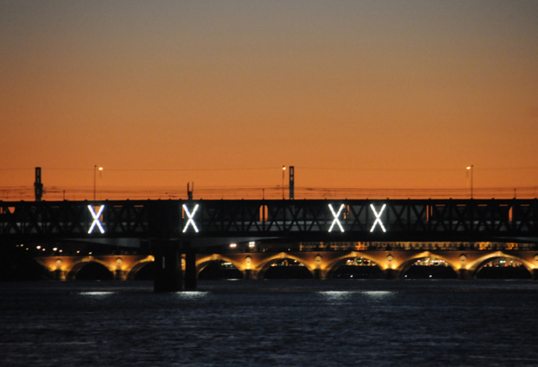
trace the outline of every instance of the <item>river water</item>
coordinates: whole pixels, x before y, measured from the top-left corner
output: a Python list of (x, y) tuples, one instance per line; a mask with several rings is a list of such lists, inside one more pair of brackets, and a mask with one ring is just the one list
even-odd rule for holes
[(199, 281), (197, 291), (162, 294), (153, 294), (151, 282), (57, 282), (0, 283), (0, 366), (321, 366), (517, 366), (538, 366), (538, 281), (427, 281), (273, 280), (267, 281)]

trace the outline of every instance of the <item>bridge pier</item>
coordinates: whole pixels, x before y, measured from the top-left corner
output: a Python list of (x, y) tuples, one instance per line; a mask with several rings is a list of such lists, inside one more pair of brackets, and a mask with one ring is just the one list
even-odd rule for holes
[(532, 280), (537, 281), (538, 279), (538, 269), (532, 269), (531, 276), (532, 276)]
[(258, 275), (254, 270), (250, 269), (245, 269), (243, 275), (244, 273), (244, 280), (256, 280)]
[(122, 281), (126, 280), (127, 276), (127, 274), (123, 271), (120, 269), (118, 269), (114, 271), (114, 280), (118, 280)]
[(174, 292), (182, 290), (181, 252), (180, 251), (178, 241), (154, 240), (151, 244), (154, 254), (155, 264), (154, 292)]
[(471, 270), (465, 269), (459, 269), (458, 272), (458, 279), (461, 280), (469, 280), (473, 279), (472, 272)]
[(65, 281), (66, 279), (66, 272), (61, 270), (62, 269), (58, 269), (53, 272), (53, 279), (56, 280), (61, 281)]
[(186, 250), (186, 255), (185, 259), (186, 263), (185, 270), (185, 290), (195, 290), (197, 286), (197, 282), (196, 259), (196, 254), (194, 250), (187, 245)]
[(395, 280), (399, 279), (399, 271), (395, 269), (386, 269), (384, 272), (386, 281), (387, 280)]

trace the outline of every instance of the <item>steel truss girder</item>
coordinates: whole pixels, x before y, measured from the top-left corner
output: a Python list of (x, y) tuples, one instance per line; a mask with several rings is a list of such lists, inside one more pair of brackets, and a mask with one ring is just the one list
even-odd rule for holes
[[(448, 200), (264, 200), (128, 201), (0, 202), (0, 240), (92, 238), (128, 238), (281, 237), (300, 240), (368, 241), (437, 240), (442, 241), (473, 240), (480, 241), (503, 240), (538, 241), (538, 200)], [(94, 220), (88, 208), (88, 204), (97, 208), (106, 205), (99, 220), (106, 233), (87, 233)], [(200, 205), (192, 219), (200, 231), (195, 233), (189, 225), (183, 234), (188, 218), (182, 209), (185, 204), (190, 212), (195, 205)], [(329, 234), (329, 229), (335, 218), (329, 207), (329, 203), (336, 210), (343, 205), (343, 209), (337, 217), (343, 231), (337, 225)], [(386, 230), (385, 234), (378, 225), (373, 227), (377, 214), (383, 205), (387, 206), (379, 218)]]

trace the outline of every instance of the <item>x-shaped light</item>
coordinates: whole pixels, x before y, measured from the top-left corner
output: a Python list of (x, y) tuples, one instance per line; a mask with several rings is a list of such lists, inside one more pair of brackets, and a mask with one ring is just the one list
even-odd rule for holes
[(331, 204), (328, 204), (329, 207), (331, 212), (332, 212), (334, 218), (332, 223), (328, 231), (329, 232), (331, 232), (335, 224), (337, 224), (341, 231), (342, 232), (344, 232), (344, 230), (341, 224), (339, 219), (338, 219), (341, 213), (344, 208), (344, 204), (341, 204), (341, 205), (337, 213), (336, 214)]
[(191, 214), (185, 204), (183, 204), (183, 208), (188, 218), (188, 220), (183, 230), (183, 233), (185, 233), (191, 224), (196, 233), (200, 232), (199, 231), (193, 218), (197, 210), (199, 205), (197, 203), (195, 206)]
[(89, 205), (88, 204), (88, 208), (93, 218), (93, 221), (91, 226), (88, 232), (88, 235), (92, 233), (95, 226), (97, 226), (102, 234), (106, 233), (101, 223), (99, 218), (103, 212), (106, 205), (102, 205), (97, 213), (95, 213), (93, 206)]
[(386, 230), (380, 218), (380, 217), (384, 210), (386, 206), (386, 204), (384, 204), (379, 212), (380, 213), (378, 213), (372, 203), (370, 206), (373, 212), (376, 217), (376, 219), (370, 231), (371, 232), (373, 232), (377, 224), (379, 223), (380, 227), (382, 228), (383, 232), (386, 232)]

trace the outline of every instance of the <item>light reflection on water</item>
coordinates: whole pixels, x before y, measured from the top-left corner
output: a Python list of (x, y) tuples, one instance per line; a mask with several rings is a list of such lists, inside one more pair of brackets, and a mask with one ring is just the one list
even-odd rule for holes
[(536, 365), (538, 350), (535, 346), (538, 296), (538, 282), (470, 282), (452, 281), (424, 282), (312, 281), (220, 282), (198, 281), (198, 291), (159, 294), (153, 293), (150, 282), (70, 283), (0, 283), (0, 366), (112, 365), (117, 366), (148, 365), (277, 366), (434, 365), (452, 366), (487, 365)]
[(351, 295), (352, 293), (352, 291), (320, 291), (319, 293), (323, 296), (329, 299), (338, 299), (345, 298)]
[(97, 297), (108, 296), (116, 293), (117, 292), (99, 291), (83, 291), (81, 292), (77, 292), (77, 294), (85, 296)]
[(330, 301), (340, 301), (344, 300), (349, 299), (354, 295), (363, 295), (373, 299), (377, 299), (386, 298), (391, 296), (396, 293), (393, 291), (318, 291), (319, 294), (326, 299)]
[(392, 291), (364, 291), (363, 294), (372, 298), (377, 299), (386, 298), (394, 295), (396, 293)]
[(195, 299), (207, 296), (208, 294), (208, 292), (204, 291), (183, 291), (181, 292), (176, 292), (175, 294), (181, 299)]

